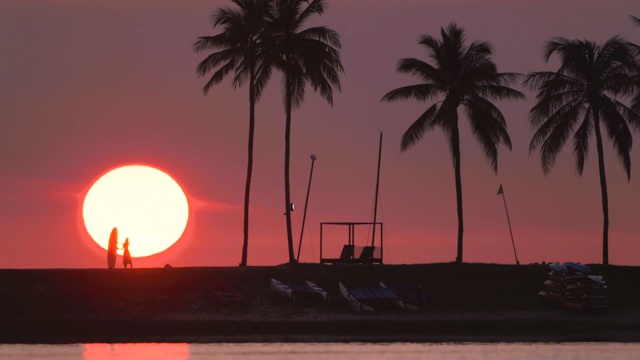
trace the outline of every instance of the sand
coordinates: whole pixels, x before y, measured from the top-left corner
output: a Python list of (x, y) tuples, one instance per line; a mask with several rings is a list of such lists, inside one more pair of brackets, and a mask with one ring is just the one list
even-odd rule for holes
[[(596, 273), (604, 275), (609, 285), (609, 309), (603, 312), (585, 313), (543, 306), (536, 295), (549, 269), (543, 265), (520, 266), (487, 264), (361, 265), (329, 265), (301, 264), (297, 271), (288, 266), (228, 268), (82, 269), (0, 270), (0, 343), (144, 342), (362, 341), (501, 341), (640, 341), (640, 267), (592, 266)], [(433, 303), (424, 305), (417, 311), (390, 310), (366, 314), (351, 311), (339, 296), (338, 281), (353, 284), (371, 284), (380, 280), (419, 285), (433, 296)], [(287, 281), (298, 279), (312, 280), (331, 294), (331, 302), (296, 305), (272, 292), (269, 287), (271, 277)], [(240, 295), (241, 300), (220, 296), (227, 293)]]

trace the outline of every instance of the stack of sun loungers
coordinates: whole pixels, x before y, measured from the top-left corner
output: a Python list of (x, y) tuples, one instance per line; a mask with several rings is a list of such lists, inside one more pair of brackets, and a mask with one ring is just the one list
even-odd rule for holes
[(351, 287), (341, 282), (339, 284), (340, 293), (349, 307), (353, 310), (358, 312), (362, 311), (366, 312), (371, 311), (395, 309), (408, 310), (419, 310), (417, 305), (421, 302), (422, 296), (418, 299), (416, 290), (422, 288), (413, 287), (402, 285), (394, 285), (390, 287), (380, 281), (380, 286)]
[(543, 284), (543, 290), (538, 293), (541, 300), (548, 304), (565, 308), (585, 311), (606, 309), (607, 298), (605, 294), (607, 287), (603, 277), (598, 275), (593, 275), (590, 268), (581, 264), (571, 262), (561, 263), (553, 263), (549, 265), (551, 269), (546, 280)]
[(286, 282), (275, 279), (271, 279), (271, 289), (278, 294), (291, 300), (295, 304), (305, 305), (323, 303), (328, 303), (329, 299), (328, 293), (311, 281)]

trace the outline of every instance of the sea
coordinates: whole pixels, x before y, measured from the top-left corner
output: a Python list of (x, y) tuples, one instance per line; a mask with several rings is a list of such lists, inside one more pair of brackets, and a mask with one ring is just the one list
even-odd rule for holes
[(152, 359), (156, 360), (249, 359), (263, 360), (280, 359), (304, 360), (321, 359), (403, 360), (408, 359), (450, 360), (455, 359), (527, 360), (532, 359), (576, 360), (581, 359), (617, 360), (640, 359), (640, 343), (210, 343), (118, 343), (112, 344), (95, 343), (91, 344), (59, 344), (55, 345), (35, 344), (0, 344), (0, 359), (31, 360), (35, 359), (70, 360)]

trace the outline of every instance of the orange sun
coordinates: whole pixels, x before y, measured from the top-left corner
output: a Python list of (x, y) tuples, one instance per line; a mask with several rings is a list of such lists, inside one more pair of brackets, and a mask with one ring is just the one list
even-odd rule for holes
[(120, 249), (125, 239), (129, 237), (131, 257), (148, 256), (162, 252), (175, 243), (183, 235), (189, 216), (189, 210), (186, 195), (178, 183), (166, 173), (153, 167), (140, 165), (132, 165), (117, 168), (106, 173), (93, 183), (85, 197), (82, 209), (82, 214), (85, 226), (92, 239), (105, 250), (108, 248), (109, 236), (115, 226), (118, 230), (118, 242)]

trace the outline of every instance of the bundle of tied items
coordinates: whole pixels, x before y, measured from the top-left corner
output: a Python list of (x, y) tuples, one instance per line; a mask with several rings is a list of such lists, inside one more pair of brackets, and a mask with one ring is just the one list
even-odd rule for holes
[(562, 264), (556, 262), (549, 264), (551, 270), (543, 284), (543, 290), (538, 293), (539, 297), (546, 303), (552, 305), (570, 309), (581, 310), (599, 310), (606, 309), (607, 298), (605, 294), (607, 287), (603, 277), (599, 275), (593, 275), (591, 269), (587, 266), (578, 263), (570, 262), (566, 262)]

